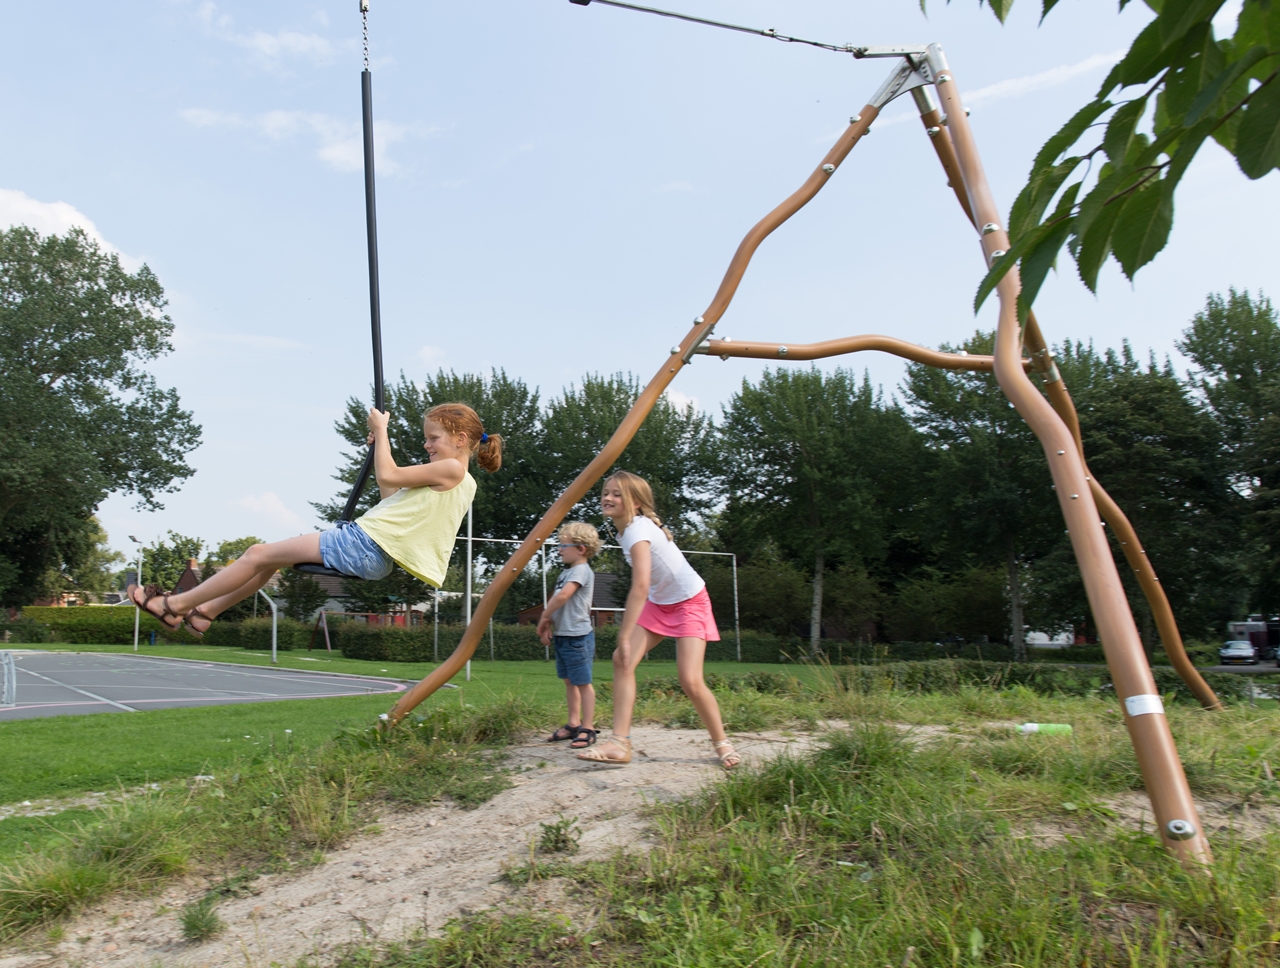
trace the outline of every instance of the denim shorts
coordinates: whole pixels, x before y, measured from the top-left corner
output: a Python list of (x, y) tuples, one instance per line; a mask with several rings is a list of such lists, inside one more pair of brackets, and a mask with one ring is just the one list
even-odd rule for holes
[(580, 686), (592, 683), (592, 665), (595, 655), (595, 640), (593, 631), (581, 636), (554, 636), (557, 678), (566, 679), (573, 685)]
[(395, 563), (355, 522), (341, 521), (334, 528), (321, 532), (319, 536), (322, 559), (325, 566), (360, 579), (375, 580), (387, 577), (393, 571)]

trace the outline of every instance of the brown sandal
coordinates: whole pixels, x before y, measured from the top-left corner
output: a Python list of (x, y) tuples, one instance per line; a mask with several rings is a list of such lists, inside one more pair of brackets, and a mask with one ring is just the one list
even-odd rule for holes
[[(630, 736), (625, 737), (614, 734), (600, 746), (586, 750), (577, 754), (578, 759), (595, 763), (610, 765), (624, 765), (630, 763), (632, 758), (632, 750)], [(624, 754), (622, 757), (609, 757), (604, 748), (611, 744), (622, 750)]]
[(742, 759), (729, 740), (726, 739), (718, 742), (713, 742), (713, 746), (720, 761), (725, 770), (731, 770), (741, 764)]
[[(162, 591), (158, 585), (150, 584), (140, 588), (135, 584), (129, 584), (126, 589), (127, 596), (134, 604), (171, 629), (176, 631), (182, 627), (183, 618), (170, 607), (168, 601), (170, 594)], [(158, 597), (162, 598), (163, 612), (157, 612), (148, 608), (149, 602)], [(134, 593), (135, 588), (141, 592), (143, 597), (141, 602)]]
[[(202, 638), (212, 624), (213, 618), (204, 613), (198, 606), (193, 608), (185, 615), (184, 620), (188, 631), (197, 638)], [(192, 618), (198, 618), (210, 623), (203, 629), (196, 629), (191, 623)]]

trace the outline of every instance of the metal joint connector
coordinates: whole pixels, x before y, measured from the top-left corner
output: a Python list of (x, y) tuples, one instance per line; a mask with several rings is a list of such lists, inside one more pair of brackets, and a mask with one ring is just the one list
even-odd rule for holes
[(1165, 832), (1167, 837), (1172, 840), (1181, 841), (1187, 840), (1196, 836), (1197, 831), (1196, 827), (1192, 822), (1182, 819), (1172, 819), (1165, 826)]
[(822, 169), (825, 173), (830, 174), (834, 172), (836, 167), (834, 164), (829, 163), (822, 165)]
[(992, 252), (989, 257), (989, 266), (993, 266), (999, 259), (1006, 255), (1006, 250), (997, 249)]
[(937, 126), (931, 126), (926, 129), (926, 131), (929, 137), (935, 137), (941, 132), (941, 128)]
[(999, 231), (1001, 227), (996, 223), (991, 222), (983, 225), (981, 229), (981, 232), (983, 236)]

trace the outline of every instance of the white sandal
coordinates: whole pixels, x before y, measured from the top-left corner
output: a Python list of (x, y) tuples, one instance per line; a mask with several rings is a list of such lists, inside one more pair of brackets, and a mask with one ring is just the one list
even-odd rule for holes
[[(591, 762), (615, 765), (622, 765), (630, 763), (632, 758), (632, 752), (630, 736), (621, 736), (614, 734), (607, 740), (593, 748), (577, 753), (577, 759)], [(622, 750), (624, 754), (622, 757), (609, 757), (604, 749), (608, 744), (612, 744)]]
[(713, 746), (720, 761), (725, 770), (732, 770), (741, 764), (742, 760), (741, 756), (735, 749), (729, 739), (713, 742)]

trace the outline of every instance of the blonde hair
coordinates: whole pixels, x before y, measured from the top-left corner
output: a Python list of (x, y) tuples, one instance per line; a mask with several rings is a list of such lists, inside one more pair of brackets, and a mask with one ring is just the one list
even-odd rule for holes
[(589, 524), (582, 522), (573, 522), (562, 527), (558, 533), (558, 538), (561, 543), (583, 546), (587, 559), (593, 558), (600, 550), (602, 543), (596, 528)]
[(646, 480), (635, 474), (622, 469), (611, 474), (603, 483), (602, 488), (616, 483), (621, 493), (625, 508), (631, 513), (619, 527), (619, 532), (624, 531), (630, 524), (634, 517), (633, 509), (638, 508), (641, 515), (647, 518), (660, 528), (669, 540), (674, 541), (673, 535), (656, 514), (652, 488)]
[(447, 432), (455, 435), (466, 434), (469, 444), (469, 452), (486, 471), (495, 472), (500, 469), (502, 461), (503, 438), (496, 434), (486, 435), (478, 414), (468, 405), (461, 403), (444, 403), (433, 408), (424, 416), (424, 422), (429, 421), (435, 422)]

